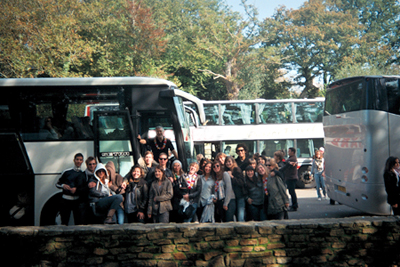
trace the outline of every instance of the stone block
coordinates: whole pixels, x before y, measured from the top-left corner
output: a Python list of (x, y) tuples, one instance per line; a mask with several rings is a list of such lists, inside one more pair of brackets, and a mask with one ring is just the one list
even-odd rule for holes
[(189, 239), (185, 238), (176, 238), (178, 239), (174, 239), (174, 244), (185, 244), (189, 243)]
[(177, 253), (173, 253), (173, 258), (176, 260), (185, 260), (187, 259), (185, 254), (181, 252), (175, 252)]
[(183, 252), (187, 252), (191, 250), (191, 249), (190, 245), (186, 244), (182, 245), (177, 245), (176, 247), (177, 251)]
[(213, 252), (208, 252), (204, 253), (204, 258), (207, 262), (208, 261), (211, 259), (220, 255), (222, 255), (222, 252), (218, 251), (211, 251)]
[(149, 233), (148, 232), (147, 237), (150, 241), (152, 240), (163, 239), (164, 237), (164, 233), (156, 232), (152, 232), (154, 233)]
[(162, 251), (163, 253), (167, 253), (170, 252), (168, 253), (174, 252), (174, 251), (176, 247), (175, 245), (165, 245), (163, 246), (162, 247)]
[(252, 246), (257, 245), (258, 242), (257, 239), (242, 239), (239, 244), (242, 246)]
[(234, 267), (243, 267), (245, 263), (245, 260), (243, 259), (234, 259), (236, 260), (231, 260), (231, 265), (229, 266)]
[(217, 241), (215, 242), (209, 242), (209, 245), (212, 247), (210, 248), (216, 249), (220, 249), (225, 247), (223, 246), (225, 246), (223, 241)]
[(138, 254), (138, 258), (141, 259), (152, 259), (154, 257), (152, 253), (148, 253), (142, 252)]
[(227, 246), (238, 246), (239, 244), (239, 240), (235, 240), (237, 239), (233, 240), (229, 240), (225, 241)]
[(275, 249), (284, 248), (285, 246), (285, 244), (283, 243), (270, 243), (268, 244), (267, 245), (267, 249), (271, 250)]
[(158, 267), (178, 267), (178, 263), (173, 261), (158, 261), (157, 266)]
[(107, 254), (108, 254), (109, 250), (101, 248), (95, 248), (93, 251), (93, 253), (94, 255), (103, 256)]
[(161, 254), (155, 255), (154, 257), (155, 259), (166, 260), (172, 260), (173, 258), (172, 254), (170, 253), (163, 253)]

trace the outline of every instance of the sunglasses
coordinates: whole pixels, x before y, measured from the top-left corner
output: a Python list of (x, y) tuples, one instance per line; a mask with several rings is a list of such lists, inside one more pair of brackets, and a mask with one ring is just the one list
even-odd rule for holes
[(221, 166), (219, 165), (214, 165), (213, 168), (219, 168)]
[(237, 152), (243, 152), (244, 150), (245, 149), (241, 149), (237, 150)]
[(167, 158), (159, 158), (159, 160), (167, 160)]
[(90, 166), (97, 165), (97, 163), (89, 163), (88, 165)]
[(265, 166), (273, 166), (269, 164), (268, 164)]

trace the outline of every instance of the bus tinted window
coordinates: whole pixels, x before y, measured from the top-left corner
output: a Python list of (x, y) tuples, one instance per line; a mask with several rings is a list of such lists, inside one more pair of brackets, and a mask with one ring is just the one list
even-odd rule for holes
[(258, 105), (260, 123), (288, 123), (292, 122), (292, 103), (259, 103)]
[(255, 113), (254, 104), (236, 103), (232, 104), (221, 104), (222, 123), (224, 125), (237, 125), (254, 124), (255, 122)]
[(204, 104), (204, 109), (206, 116), (206, 125), (219, 125), (219, 111), (218, 104)]
[(263, 140), (259, 142), (261, 143), (261, 154), (264, 155), (272, 157), (276, 151), (281, 150), (285, 151), (286, 154), (289, 147), (294, 147), (294, 140)]
[(302, 158), (306, 158), (313, 157), (314, 155), (315, 150), (318, 150), (320, 146), (321, 148), (323, 145), (323, 139), (297, 139), (297, 157)]
[[(22, 138), (27, 141), (28, 140), (70, 140), (93, 139), (93, 132), (90, 123), (90, 117), (84, 117), (85, 104), (74, 103), (70, 103), (63, 105), (52, 105), (52, 103), (42, 103), (39, 101), (36, 103), (30, 101), (29, 105), (20, 111), (22, 134)], [(30, 123), (26, 123), (26, 121), (32, 119)], [(34, 113), (35, 117), (32, 118)]]
[(388, 112), (396, 114), (400, 114), (400, 97), (399, 82), (400, 80), (396, 79), (392, 79), (394, 80), (388, 80), (385, 82), (387, 94), (388, 104)]
[(295, 118), (295, 122), (303, 123), (307, 123), (322, 122), (323, 106), (323, 102), (294, 102), (295, 111), (296, 113)]
[(344, 86), (328, 90), (326, 98), (326, 104), (325, 111), (326, 111), (325, 115), (330, 115), (348, 112), (355, 111), (363, 109), (363, 101), (364, 91), (363, 80), (359, 80), (355, 82), (348, 84)]

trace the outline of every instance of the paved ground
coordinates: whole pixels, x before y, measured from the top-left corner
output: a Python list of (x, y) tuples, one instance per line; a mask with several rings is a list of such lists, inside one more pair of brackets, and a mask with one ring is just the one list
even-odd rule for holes
[(301, 219), (324, 218), (340, 218), (356, 216), (372, 216), (365, 213), (350, 207), (343, 205), (336, 204), (334, 205), (330, 205), (329, 197), (325, 200), (323, 199), (320, 201), (317, 200), (317, 194), (315, 189), (296, 189), (296, 193), (298, 198), (299, 207), (298, 211), (294, 212), (289, 212), (289, 219)]

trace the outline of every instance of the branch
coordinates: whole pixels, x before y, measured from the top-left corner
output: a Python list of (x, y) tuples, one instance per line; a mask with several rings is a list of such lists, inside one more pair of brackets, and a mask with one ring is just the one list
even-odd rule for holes
[(227, 81), (229, 81), (229, 79), (228, 79), (224, 76), (220, 74), (215, 73), (209, 70), (202, 69), (198, 69), (198, 71), (205, 72), (214, 76), (215, 77), (212, 79), (216, 79), (221, 78)]

